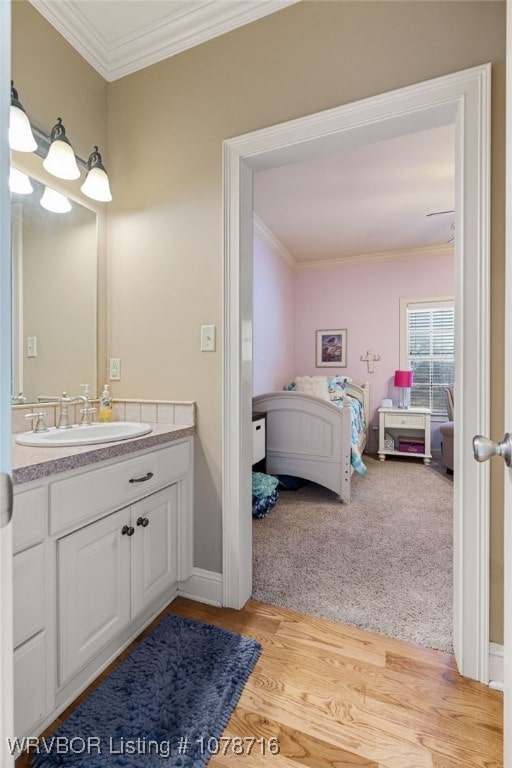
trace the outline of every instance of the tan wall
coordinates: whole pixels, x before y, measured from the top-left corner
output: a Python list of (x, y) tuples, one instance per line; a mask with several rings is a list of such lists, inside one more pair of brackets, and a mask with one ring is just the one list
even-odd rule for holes
[[(123, 380), (112, 389), (117, 397), (191, 398), (197, 401), (195, 565), (212, 570), (221, 570), (221, 550), (222, 264), (222, 207), (221, 140), (365, 97), (486, 62), (493, 62), (493, 153), (492, 290), (493, 438), (502, 436), (504, 293), (504, 177), (505, 4), (501, 2), (331, 2), (305, 1), (108, 85), (108, 163), (115, 200), (110, 209), (109, 254), (109, 354), (122, 359)], [(492, 501), (492, 587), (491, 640), (502, 640), (502, 468), (493, 466)], [(218, 351), (212, 354), (199, 352), (199, 328), (207, 322), (218, 326)], [(24, 40), (22, 59), (36, 47), (29, 28), (21, 30), (15, 13), (15, 30)], [(73, 115), (81, 85), (72, 71), (74, 87), (66, 114)], [(45, 55), (53, 62), (64, 44), (51, 51), (45, 42)], [(24, 83), (19, 79), (20, 96), (28, 101)], [(40, 84), (42, 113), (48, 112)], [(97, 96), (101, 102), (105, 93), (99, 87)]]

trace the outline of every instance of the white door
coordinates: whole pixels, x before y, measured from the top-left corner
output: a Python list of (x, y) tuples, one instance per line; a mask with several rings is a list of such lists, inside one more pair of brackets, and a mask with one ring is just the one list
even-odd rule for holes
[[(9, 150), (6, 142), (2, 141), (0, 147), (0, 359), (2, 363), (0, 367), (0, 766), (8, 768), (14, 764), (13, 758), (9, 753), (6, 737), (13, 737), (13, 688), (12, 619), (12, 547), (10, 517), (11, 511), (9, 498), (11, 490), (10, 481), (11, 462), (10, 365), (4, 363), (11, 358), (10, 330), (11, 326), (10, 249), (10, 207), (8, 186)], [(0, 105), (1, 137), (7, 136), (8, 128), (7, 124), (10, 72), (10, 3), (0, 3)]]

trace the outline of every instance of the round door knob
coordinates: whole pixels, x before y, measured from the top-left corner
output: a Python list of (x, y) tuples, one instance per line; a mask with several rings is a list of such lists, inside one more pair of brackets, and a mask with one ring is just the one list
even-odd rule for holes
[(124, 527), (123, 525), (122, 532), (121, 530), (122, 535), (126, 535), (131, 536), (134, 534), (134, 527), (132, 526), (125, 525)]
[(493, 456), (498, 455), (502, 456), (507, 466), (512, 466), (512, 439), (509, 433), (506, 433), (502, 441), (497, 443), (483, 436), (479, 435), (474, 436), (473, 441), (473, 447), (474, 457), (477, 461), (482, 462), (489, 460)]
[(147, 527), (149, 523), (149, 519), (146, 517), (139, 517), (136, 522), (137, 526)]

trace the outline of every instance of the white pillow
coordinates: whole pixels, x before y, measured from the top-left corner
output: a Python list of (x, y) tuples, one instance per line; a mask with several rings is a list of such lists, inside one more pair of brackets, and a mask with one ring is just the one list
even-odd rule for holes
[(328, 387), (327, 376), (300, 376), (295, 378), (295, 382), (296, 390), (329, 401), (330, 397)]

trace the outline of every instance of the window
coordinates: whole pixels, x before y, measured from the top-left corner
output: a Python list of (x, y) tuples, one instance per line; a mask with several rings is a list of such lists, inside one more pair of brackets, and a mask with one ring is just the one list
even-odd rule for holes
[(414, 381), (411, 393), (411, 406), (416, 407), (426, 407), (431, 409), (433, 415), (447, 415), (444, 390), (454, 382), (454, 303), (451, 299), (413, 299), (401, 300), (401, 367), (413, 369)]

